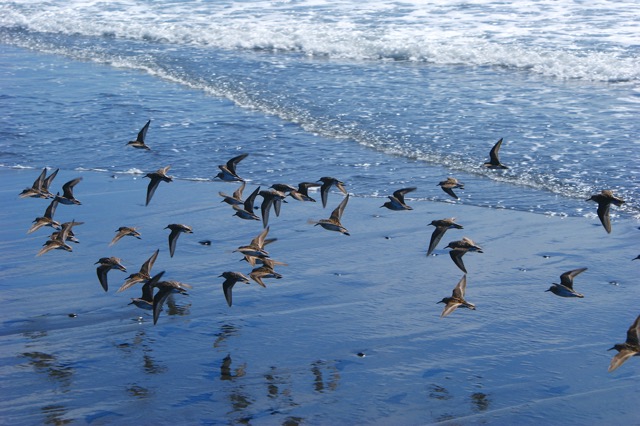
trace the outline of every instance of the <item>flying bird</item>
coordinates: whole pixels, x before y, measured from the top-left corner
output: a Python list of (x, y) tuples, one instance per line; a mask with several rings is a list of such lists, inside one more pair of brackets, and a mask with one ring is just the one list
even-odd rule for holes
[(442, 238), (445, 233), (448, 229), (463, 229), (463, 227), (455, 222), (455, 218), (447, 218), (439, 220), (434, 220), (429, 224), (435, 227), (435, 228), (431, 236), (429, 247), (427, 253), (428, 257), (433, 251)]
[(464, 184), (460, 182), (455, 178), (449, 177), (444, 181), (440, 181), (437, 185), (441, 187), (443, 191), (455, 199), (460, 199), (452, 190), (456, 188), (464, 189)]
[(454, 289), (451, 297), (447, 297), (436, 303), (444, 303), (445, 305), (440, 317), (446, 317), (454, 311), (459, 307), (465, 307), (475, 311), (475, 305), (466, 301), (464, 298), (467, 283), (466, 279), (466, 275), (463, 276)]
[(60, 223), (54, 220), (53, 217), (58, 204), (57, 198), (54, 198), (49, 205), (45, 211), (44, 215), (40, 217), (36, 217), (33, 222), (33, 224), (27, 232), (28, 234), (33, 232), (39, 229), (44, 226), (49, 226), (55, 229), (61, 229)]
[(483, 253), (482, 248), (478, 246), (470, 239), (464, 236), (462, 240), (450, 242), (446, 247), (453, 249), (449, 252), (451, 259), (466, 275), (467, 271), (462, 260), (462, 256), (468, 252), (474, 252)]
[(108, 288), (107, 273), (112, 269), (117, 269), (121, 271), (126, 272), (126, 268), (121, 264), (121, 259), (114, 257), (105, 257), (100, 259), (94, 264), (99, 264), (96, 271), (100, 283), (105, 292), (107, 292)]
[(407, 205), (404, 198), (407, 193), (415, 191), (418, 188), (414, 187), (409, 187), (407, 188), (399, 189), (393, 192), (393, 195), (388, 197), (390, 201), (385, 202), (381, 207), (385, 207), (391, 210), (397, 211), (406, 210), (413, 210), (413, 208)]
[(224, 181), (230, 181), (228, 182), (236, 181), (240, 181), (244, 182), (244, 179), (243, 179), (237, 175), (236, 170), (237, 164), (242, 160), (248, 156), (248, 153), (244, 153), (227, 161), (226, 165), (220, 165), (218, 166), (221, 171), (215, 176)]
[(238, 189), (230, 196), (220, 191), (219, 194), (223, 198), (222, 202), (224, 202), (230, 205), (241, 205), (245, 203), (242, 199), (242, 194), (245, 187), (246, 183), (243, 181)]
[(225, 279), (222, 285), (225, 298), (229, 307), (233, 306), (232, 305), (232, 289), (234, 285), (238, 282), (249, 284), (250, 283), (249, 279), (243, 274), (239, 272), (227, 271), (222, 273), (219, 277), (224, 277)]
[(293, 190), (288, 193), (293, 198), (299, 201), (303, 201), (316, 202), (316, 200), (309, 196), (308, 192), (309, 188), (318, 187), (322, 185), (314, 182), (302, 182), (298, 184), (298, 188)]
[(634, 356), (640, 356), (640, 314), (627, 331), (627, 337), (625, 343), (616, 344), (608, 350), (616, 350), (619, 352), (612, 359), (608, 371), (611, 372), (619, 367), (630, 358)]
[(577, 269), (565, 272), (560, 276), (561, 284), (553, 283), (552, 286), (547, 290), (545, 290), (562, 297), (574, 297), (583, 298), (584, 296), (573, 289), (573, 283), (574, 277), (588, 269), (586, 267)]
[(63, 194), (61, 197), (58, 193), (55, 198), (61, 203), (67, 205), (79, 205), (82, 203), (74, 197), (73, 190), (76, 185), (84, 178), (79, 177), (65, 183), (62, 188), (63, 190)]
[(503, 141), (502, 137), (493, 147), (490, 152), (490, 160), (484, 163), (484, 166), (491, 169), (508, 169), (508, 167), (502, 164), (499, 159), (499, 151)]
[(310, 223), (314, 223), (316, 227), (318, 224), (325, 229), (332, 231), (336, 231), (348, 236), (350, 235), (348, 231), (341, 223), (341, 218), (344, 210), (347, 204), (349, 199), (349, 195), (347, 195), (338, 206), (338, 207), (334, 209), (329, 219), (322, 219), (316, 222), (310, 221)]
[(246, 220), (261, 220), (254, 212), (254, 205), (255, 199), (258, 194), (260, 190), (259, 185), (254, 191), (244, 202), (242, 208), (238, 205), (232, 205), (233, 209), (237, 212), (234, 215)]
[(120, 239), (126, 236), (132, 236), (138, 239), (141, 239), (141, 235), (136, 229), (136, 228), (131, 227), (123, 226), (118, 228), (118, 230), (115, 230), (116, 234), (110, 243), (109, 246), (111, 246), (118, 242)]
[(151, 122), (149, 119), (148, 121), (139, 132), (135, 141), (128, 141), (127, 146), (139, 149), (150, 150), (149, 146), (145, 142), (146, 135)]
[(129, 288), (135, 284), (141, 282), (147, 281), (151, 279), (150, 273), (159, 253), (159, 249), (157, 249), (152, 256), (145, 261), (138, 272), (131, 274), (117, 291), (117, 292), (121, 292)]
[(344, 195), (348, 195), (348, 193), (344, 187), (344, 182), (338, 180), (332, 177), (321, 177), (318, 182), (323, 182), (320, 189), (322, 202), (323, 204), (323, 208), (326, 207), (327, 202), (328, 198), (329, 189), (334, 186), (340, 190)]
[(169, 237), (168, 237), (170, 253), (170, 257), (173, 257), (175, 251), (177, 240), (181, 233), (189, 233), (189, 234), (193, 233), (192, 229), (190, 226), (182, 224), (169, 224), (163, 229), (170, 229), (171, 231)]
[(597, 213), (600, 220), (607, 233), (611, 233), (611, 227), (610, 214), (609, 212), (611, 203), (617, 206), (620, 206), (626, 202), (618, 197), (614, 196), (612, 190), (602, 190), (600, 194), (596, 194), (591, 196), (587, 201), (594, 201), (598, 203)]
[(144, 205), (148, 205), (152, 198), (160, 182), (163, 181), (168, 183), (173, 181), (173, 177), (166, 174), (171, 166), (166, 166), (166, 167), (159, 169), (156, 172), (148, 173), (144, 176), (150, 179), (150, 181), (147, 189), (146, 204)]

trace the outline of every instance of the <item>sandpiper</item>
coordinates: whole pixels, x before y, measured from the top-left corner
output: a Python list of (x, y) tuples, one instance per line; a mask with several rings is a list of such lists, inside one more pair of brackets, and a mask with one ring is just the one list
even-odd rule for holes
[(454, 289), (451, 297), (444, 298), (436, 303), (444, 303), (445, 305), (440, 317), (445, 317), (450, 314), (460, 306), (475, 310), (475, 305), (466, 301), (464, 297), (466, 289), (466, 275), (463, 276)]
[(31, 187), (23, 190), (19, 195), (20, 198), (35, 197), (43, 198), (42, 197), (41, 189), (46, 175), (46, 168), (43, 168), (42, 172), (34, 182)]
[(119, 229), (115, 231), (116, 235), (112, 240), (109, 245), (110, 246), (114, 245), (116, 243), (122, 238), (125, 236), (132, 236), (138, 239), (141, 239), (141, 234), (133, 227), (122, 226), (122, 227), (117, 228)]
[(226, 165), (220, 165), (218, 166), (221, 171), (215, 176), (224, 181), (245, 181), (237, 175), (236, 170), (237, 164), (242, 160), (248, 156), (248, 153), (244, 153), (227, 161)]
[(262, 280), (268, 278), (274, 278), (278, 279), (282, 278), (282, 275), (276, 272), (273, 267), (266, 265), (268, 264), (263, 264), (262, 266), (254, 268), (248, 276), (261, 286), (266, 288), (266, 286)]
[(238, 282), (249, 284), (250, 283), (249, 279), (243, 274), (239, 272), (227, 271), (222, 273), (219, 277), (224, 277), (225, 279), (222, 285), (225, 298), (229, 307), (233, 306), (232, 305), (232, 289), (234, 285)]
[(171, 293), (178, 293), (187, 295), (187, 289), (191, 288), (191, 286), (187, 284), (172, 280), (166, 281), (159, 281), (159, 280), (165, 272), (163, 271), (154, 276), (150, 281), (150, 286), (153, 287), (158, 288), (158, 292), (154, 295), (153, 302), (153, 311), (154, 325), (156, 324), (164, 303)]
[(241, 205), (245, 203), (242, 199), (242, 194), (245, 187), (246, 183), (243, 181), (238, 189), (230, 196), (220, 191), (219, 194), (223, 198), (222, 202), (224, 202), (230, 205)]
[(181, 233), (193, 233), (192, 229), (190, 226), (182, 224), (170, 224), (163, 229), (170, 229), (171, 232), (168, 238), (169, 244), (170, 253), (170, 257), (173, 257), (175, 251), (176, 243), (178, 238)]
[(321, 193), (321, 197), (323, 205), (323, 208), (326, 207), (328, 196), (329, 190), (331, 186), (335, 186), (345, 195), (349, 195), (344, 187), (344, 182), (338, 180), (332, 177), (321, 177), (319, 181), (323, 182), (320, 189)]
[(129, 288), (135, 284), (141, 282), (147, 281), (151, 279), (150, 273), (159, 253), (159, 249), (157, 249), (151, 257), (145, 261), (138, 272), (130, 275), (122, 285), (116, 292), (121, 292)]
[(600, 220), (607, 233), (611, 233), (611, 226), (609, 210), (610, 210), (610, 205), (613, 204), (617, 206), (620, 206), (626, 202), (618, 197), (614, 196), (612, 190), (602, 190), (600, 194), (596, 194), (591, 196), (587, 201), (594, 201), (598, 203), (597, 213)]
[(341, 218), (346, 205), (347, 205), (349, 199), (349, 195), (347, 195), (338, 206), (336, 209), (334, 209), (329, 219), (322, 219), (316, 222), (310, 221), (311, 224), (312, 222), (315, 226), (319, 225), (328, 230), (332, 231), (336, 231), (348, 236), (350, 235), (347, 229), (342, 226), (341, 222)]
[(278, 240), (276, 239), (266, 240), (266, 236), (267, 236), (270, 229), (268, 225), (267, 227), (247, 245), (238, 247), (234, 252), (238, 252), (242, 253), (245, 257), (256, 258), (265, 258), (269, 257), (268, 251), (264, 250), (264, 246), (269, 243)]
[(555, 294), (562, 297), (574, 297), (583, 298), (584, 296), (573, 289), (573, 281), (574, 277), (588, 269), (586, 267), (577, 269), (565, 272), (560, 276), (561, 284), (553, 283), (549, 289), (544, 291), (550, 291)]
[(39, 229), (44, 226), (49, 226), (55, 229), (61, 229), (61, 224), (53, 219), (56, 208), (58, 204), (58, 199), (54, 198), (49, 205), (45, 211), (44, 215), (33, 220), (33, 224), (27, 232), (28, 234), (33, 232)]
[(264, 228), (268, 225), (269, 215), (272, 205), (277, 216), (279, 216), (282, 202), (286, 196), (285, 194), (279, 191), (273, 189), (269, 191), (260, 191), (259, 194), (263, 197), (263, 201), (261, 204), (261, 210), (263, 225)]
[(431, 236), (429, 247), (427, 253), (427, 257), (431, 254), (438, 244), (445, 233), (449, 229), (463, 229), (463, 227), (455, 222), (455, 218), (447, 218), (439, 220), (434, 220), (429, 224), (436, 227)]
[(60, 232), (56, 235), (55, 239), (50, 239), (43, 244), (43, 248), (38, 252), (36, 256), (40, 256), (50, 251), (55, 249), (59, 249), (71, 252), (73, 251), (72, 247), (66, 243), (68, 234), (71, 230), (73, 226), (80, 225), (85, 222), (78, 222), (72, 221), (70, 222), (66, 222), (62, 224)]
[(151, 120), (148, 120), (148, 121), (139, 132), (137, 136), (136, 140), (127, 142), (127, 146), (130, 146), (139, 149), (150, 150), (149, 146), (145, 144), (145, 142), (146, 134), (150, 125)]
[(453, 191), (454, 188), (464, 189), (464, 184), (460, 182), (454, 177), (449, 177), (444, 181), (440, 181), (437, 185), (441, 187), (443, 191), (455, 199), (460, 199)]
[(156, 172), (148, 173), (144, 176), (149, 178), (150, 180), (147, 190), (146, 203), (145, 205), (148, 205), (156, 190), (158, 186), (161, 181), (168, 182), (172, 182), (173, 177), (166, 174), (171, 167), (170, 165), (163, 168), (157, 170)]
[(79, 177), (65, 183), (62, 188), (63, 190), (63, 194), (61, 197), (58, 193), (55, 198), (61, 203), (67, 205), (79, 205), (82, 203), (74, 197), (73, 190), (76, 185), (82, 180), (82, 177)]
[(298, 188), (290, 191), (289, 195), (293, 198), (299, 201), (305, 201), (316, 202), (316, 200), (309, 196), (308, 192), (309, 188), (316, 187), (320, 187), (321, 184), (313, 182), (302, 182), (298, 184)]
[(131, 302), (128, 304), (133, 304), (142, 309), (151, 310), (153, 309), (153, 288), (150, 283), (150, 279), (149, 278), (142, 287), (142, 292), (141, 297), (137, 298), (131, 298)]
[(404, 196), (408, 193), (416, 190), (416, 187), (409, 187), (394, 191), (393, 195), (388, 197), (390, 201), (385, 202), (381, 207), (385, 207), (391, 210), (397, 211), (406, 210), (413, 210), (412, 207), (408, 206), (405, 202)]
[(627, 331), (627, 337), (625, 343), (616, 344), (608, 350), (616, 350), (619, 352), (612, 359), (608, 371), (611, 372), (619, 367), (632, 356), (640, 356), (640, 314)]
[(254, 212), (254, 205), (255, 199), (258, 194), (260, 190), (260, 185), (254, 191), (244, 202), (242, 207), (235, 205), (232, 206), (235, 211), (234, 215), (246, 220), (261, 220)]
[(101, 265), (97, 267), (97, 274), (100, 283), (105, 292), (107, 292), (108, 288), (107, 273), (112, 269), (117, 269), (121, 271), (126, 272), (126, 268), (121, 264), (121, 259), (114, 257), (105, 257), (99, 259), (95, 264)]
[(482, 248), (478, 246), (470, 239), (464, 236), (462, 240), (450, 242), (446, 247), (452, 249), (449, 254), (454, 263), (466, 274), (467, 272), (461, 257), (469, 251), (474, 252), (483, 253)]
[(484, 166), (491, 169), (508, 169), (508, 167), (502, 164), (499, 159), (499, 152), (501, 145), (503, 141), (502, 137), (493, 147), (490, 152), (490, 158), (489, 162), (484, 162)]

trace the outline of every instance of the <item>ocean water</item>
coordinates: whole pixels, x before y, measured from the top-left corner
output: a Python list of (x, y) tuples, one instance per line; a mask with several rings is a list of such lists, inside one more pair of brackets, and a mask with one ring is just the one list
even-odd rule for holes
[[(638, 424), (638, 358), (609, 375), (610, 346), (624, 340), (626, 330), (637, 314), (637, 231), (640, 214), (640, 33), (637, 2), (347, 1), (131, 1), (111, 2), (76, 1), (60, 2), (9, 1), (0, 3), (0, 162), (2, 211), (0, 283), (2, 303), (0, 390), (9, 397), (0, 403), (0, 424), (407, 424)], [(218, 191), (232, 192), (236, 185), (215, 181), (217, 165), (244, 151), (250, 154), (237, 168), (249, 186), (307, 181), (328, 175), (342, 179), (353, 195), (343, 221), (352, 234), (349, 238), (308, 225), (307, 218), (326, 218), (330, 207), (289, 202), (272, 222), (273, 257), (288, 263), (281, 280), (234, 289), (234, 307), (228, 308), (221, 294), (219, 273), (246, 269), (232, 250), (254, 237), (262, 226), (233, 218), (227, 206), (219, 203)], [(189, 297), (171, 298), (155, 328), (147, 314), (126, 304), (136, 293), (101, 292), (93, 263), (102, 256), (122, 256), (130, 274), (158, 247), (162, 251), (154, 269), (195, 286)], [(35, 259), (46, 232), (25, 235), (30, 219), (42, 213), (45, 202), (17, 199), (17, 193), (33, 181), (42, 167), (61, 168), (55, 187), (79, 175), (85, 178), (76, 189), (83, 206), (59, 206), (59, 220), (85, 220), (72, 254), (54, 252)], [(460, 309), (441, 321), (439, 301), (462, 277), (441, 246), (432, 259), (423, 257), (432, 219), (452, 216), (464, 223), (465, 234), (449, 231), (441, 244), (466, 234), (481, 244), (486, 253), (464, 256), (469, 272), (468, 299), (479, 307), (475, 312)], [(603, 189), (613, 189), (627, 204), (612, 210), (614, 233), (605, 234), (587, 197)], [(586, 299), (568, 301), (543, 292), (561, 273), (585, 265), (590, 269), (575, 280)], [(160, 187), (147, 209), (143, 204), (147, 173), (170, 164), (175, 183)], [(414, 212), (390, 212), (379, 209), (389, 193), (403, 186), (417, 186), (410, 200)], [(181, 235), (175, 258), (166, 256), (166, 220), (194, 225), (194, 235)], [(107, 246), (115, 229), (125, 224), (142, 226), (143, 238)], [(510, 168), (501, 172), (482, 167), (494, 142), (504, 137), (500, 160)], [(124, 146), (150, 118), (147, 153)], [(452, 201), (436, 184), (453, 175), (466, 185)], [(127, 274), (110, 271), (110, 287), (116, 287)], [(341, 196), (330, 193), (331, 206)]]
[[(221, 163), (240, 150), (256, 154), (244, 164), (246, 172), (268, 169), (274, 179), (294, 180), (304, 173), (341, 176), (356, 194), (376, 196), (396, 184), (423, 179), (437, 182), (452, 174), (469, 186), (462, 200), (475, 205), (486, 204), (484, 192), (499, 194), (493, 205), (521, 210), (570, 215), (585, 215), (585, 198), (603, 189), (612, 189), (627, 202), (622, 211), (637, 216), (640, 206), (637, 181), (639, 175), (640, 41), (635, 2), (508, 2), (354, 2), (290, 1), (262, 2), (76, 1), (53, 3), (11, 1), (0, 4), (0, 38), (4, 51), (3, 149), (0, 163), (4, 166), (83, 168), (123, 172), (132, 171), (131, 157), (122, 155), (122, 143), (131, 139), (148, 119), (153, 120), (148, 138), (158, 164), (170, 163), (177, 178), (212, 179)], [(14, 106), (12, 100), (22, 81), (28, 82), (64, 65), (43, 57), (41, 66), (9, 60), (18, 47), (101, 65), (122, 73), (95, 70), (95, 76), (84, 76), (82, 88), (48, 84)], [(152, 87), (130, 87), (123, 81), (118, 92), (102, 92), (91, 82), (99, 77), (124, 79), (133, 72), (148, 74), (163, 82)], [(504, 138), (500, 159), (511, 168), (506, 171), (485, 170), (482, 165), (495, 141)], [(54, 96), (59, 105), (43, 110), (35, 121), (29, 110)], [(417, 191), (414, 196), (431, 199), (444, 196), (434, 187)], [(57, 156), (55, 164), (45, 159), (33, 141), (45, 142), (50, 156)], [(154, 90), (171, 92), (169, 101), (143, 98)], [(52, 134), (50, 121), (59, 123)]]

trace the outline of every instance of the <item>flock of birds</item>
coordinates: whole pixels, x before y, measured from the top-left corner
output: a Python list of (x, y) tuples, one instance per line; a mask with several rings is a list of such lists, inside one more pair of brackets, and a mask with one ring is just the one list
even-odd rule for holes
[[(241, 198), (247, 182), (237, 174), (237, 165), (249, 154), (243, 153), (218, 166), (220, 170), (216, 178), (226, 182), (239, 182), (240, 186), (230, 195), (220, 192), (223, 201), (233, 208), (235, 216), (245, 220), (262, 221), (263, 229), (248, 245), (238, 247), (235, 251), (241, 253), (253, 269), (248, 277), (241, 272), (225, 271), (219, 277), (223, 277), (222, 290), (228, 306), (232, 307), (232, 289), (236, 283), (248, 283), (252, 280), (265, 288), (264, 279), (283, 277), (274, 269), (278, 265), (287, 265), (271, 258), (264, 247), (277, 239), (267, 239), (269, 231), (269, 216), (272, 208), (277, 217), (286, 197), (305, 202), (316, 202), (309, 194), (309, 188), (319, 188), (323, 209), (327, 205), (330, 189), (335, 187), (345, 196), (328, 218), (309, 222), (324, 229), (350, 235), (340, 221), (349, 200), (349, 195), (342, 181), (331, 177), (321, 177), (317, 182), (300, 182), (297, 187), (286, 184), (274, 184), (267, 190), (261, 190), (260, 185), (245, 199)], [(82, 180), (81, 176), (62, 185), (62, 196), (59, 192), (54, 195), (49, 189), (58, 170), (48, 175), (45, 167), (31, 187), (22, 191), (20, 197), (52, 199), (43, 216), (37, 217), (27, 232), (31, 233), (45, 226), (55, 229), (36, 256), (40, 256), (54, 249), (73, 251), (68, 242), (78, 242), (72, 229), (84, 223), (73, 220), (62, 224), (53, 219), (57, 204), (76, 205), (82, 204), (74, 196), (74, 187)], [(139, 271), (129, 276), (117, 291), (122, 292), (137, 284), (143, 284), (141, 297), (130, 299), (135, 306), (153, 311), (153, 323), (157, 322), (164, 303), (171, 293), (186, 294), (191, 285), (171, 280), (161, 280), (165, 270), (151, 276), (151, 270), (159, 254), (158, 249), (144, 262)], [(459, 240), (450, 242), (446, 247), (453, 262), (464, 274), (453, 290), (451, 297), (446, 297), (438, 302), (445, 305), (440, 317), (446, 317), (460, 307), (475, 310), (475, 305), (465, 299), (467, 271), (462, 259), (467, 252), (483, 253), (483, 249), (466, 236)], [(627, 331), (626, 341), (610, 348), (618, 351), (611, 361), (609, 371), (615, 370), (632, 356), (640, 356), (640, 314)], [(597, 214), (607, 233), (612, 232), (609, 212), (611, 204), (619, 206), (625, 202), (608, 189), (587, 199), (598, 203)], [(579, 268), (562, 273), (559, 283), (555, 283), (547, 290), (558, 296), (584, 298), (573, 287), (574, 278), (588, 268)], [(431, 255), (448, 229), (464, 229), (453, 217), (431, 221), (430, 225), (435, 227), (430, 239), (427, 256)], [(127, 272), (118, 257), (102, 257), (96, 263), (98, 280), (104, 291), (108, 291), (107, 274), (111, 269)], [(145, 206), (149, 204), (161, 182), (172, 182), (172, 177), (167, 174), (171, 166), (167, 166), (144, 176), (150, 179), (147, 189)], [(413, 210), (405, 201), (406, 195), (416, 190), (416, 186), (396, 190), (382, 206), (392, 211)], [(170, 257), (174, 256), (178, 237), (183, 233), (192, 233), (192, 227), (182, 224), (170, 224), (164, 229), (171, 229), (168, 239)], [(490, 160), (483, 165), (491, 169), (508, 169), (500, 162), (499, 151), (503, 141), (501, 138), (490, 151)], [(447, 195), (459, 199), (452, 189), (464, 189), (464, 184), (451, 176), (438, 184)], [(136, 140), (126, 143), (131, 147), (144, 150), (151, 150), (145, 141), (151, 120), (139, 131)], [(113, 245), (126, 236), (141, 239), (140, 233), (133, 227), (121, 226), (109, 245)], [(255, 201), (259, 194), (263, 200), (260, 206), (260, 217), (256, 213)]]

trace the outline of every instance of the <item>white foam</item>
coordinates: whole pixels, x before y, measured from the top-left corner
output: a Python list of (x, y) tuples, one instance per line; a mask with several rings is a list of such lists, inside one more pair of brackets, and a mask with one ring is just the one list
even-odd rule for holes
[(365, 2), (346, 1), (252, 2), (201, 2), (131, 1), (109, 2), (75, 0), (44, 4), (23, 0), (0, 4), (0, 26), (7, 28), (21, 28), (37, 32), (119, 38), (204, 47), (295, 52), (310, 56), (360, 60), (402, 60), (446, 64), (511, 67), (563, 79), (580, 79), (596, 81), (627, 81), (640, 79), (638, 55), (640, 24), (636, 14), (637, 4), (632, 1), (579, 3), (542, 1), (533, 3), (524, 0), (498, 4), (480, 0), (468, 2), (418, 1), (398, 3), (388, 0)]

